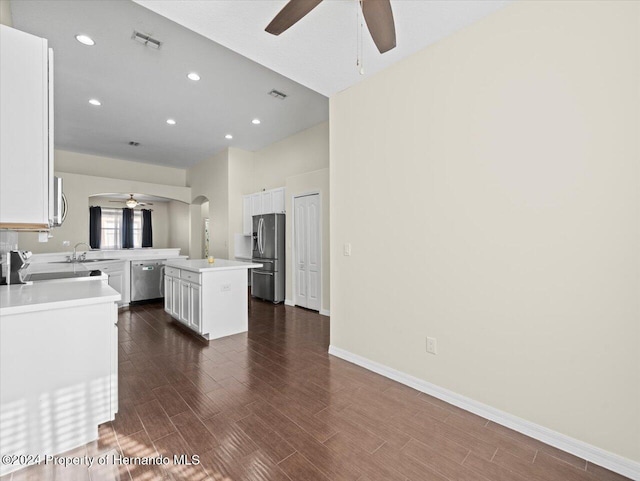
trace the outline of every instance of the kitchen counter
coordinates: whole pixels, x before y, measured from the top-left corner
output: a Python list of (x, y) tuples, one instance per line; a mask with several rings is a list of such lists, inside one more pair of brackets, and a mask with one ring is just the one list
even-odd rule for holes
[[(98, 439), (98, 425), (114, 420), (118, 407), (118, 359), (117, 304), (120, 296), (104, 279), (79, 282), (37, 282), (31, 285), (0, 286), (0, 408), (3, 418), (0, 440), (3, 455), (41, 457), (59, 454)], [(24, 467), (18, 462), (3, 462), (0, 466), (0, 476)]]
[(166, 266), (200, 273), (205, 272), (209, 272), (229, 270), (258, 268), (263, 266), (261, 264), (249, 262), (234, 261), (226, 259), (215, 259), (215, 263), (209, 263), (207, 259), (194, 259), (190, 260), (169, 260), (166, 262)]
[(261, 267), (262, 264), (233, 261), (225, 259), (216, 259), (212, 265), (205, 259), (197, 260), (177, 260), (167, 261), (165, 269), (165, 311), (178, 321), (208, 340), (215, 339), (247, 331), (248, 327), (248, 302), (247, 281), (249, 269)]
[(113, 303), (120, 300), (120, 294), (112, 288), (102, 279), (79, 282), (38, 282), (31, 284), (20, 285), (0, 286), (0, 316), (24, 313), (103, 303)]

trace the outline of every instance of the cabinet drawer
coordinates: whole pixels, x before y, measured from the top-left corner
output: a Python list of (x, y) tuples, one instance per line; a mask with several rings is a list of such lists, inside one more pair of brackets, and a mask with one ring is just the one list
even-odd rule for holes
[(201, 283), (200, 278), (200, 274), (194, 272), (183, 270), (181, 272), (181, 279), (184, 279), (194, 283), (199, 284)]
[(180, 277), (180, 270), (176, 268), (170, 267), (165, 267), (165, 275), (173, 277)]
[(105, 263), (103, 264), (99, 262), (96, 262), (93, 266), (94, 268), (104, 272), (109, 272), (124, 271), (124, 264), (122, 263)]

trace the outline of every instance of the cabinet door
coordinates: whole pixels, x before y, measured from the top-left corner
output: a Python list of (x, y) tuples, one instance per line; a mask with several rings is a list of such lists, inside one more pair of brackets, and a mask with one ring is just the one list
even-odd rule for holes
[(252, 215), (251, 196), (246, 194), (243, 198), (243, 234), (247, 236), (252, 234)]
[(171, 313), (174, 318), (180, 320), (180, 281), (173, 277), (171, 285), (172, 288), (171, 293)]
[(164, 280), (164, 294), (165, 292), (164, 301), (164, 309), (167, 313), (172, 314), (172, 305), (173, 295), (172, 297), (173, 289), (172, 285), (174, 280), (170, 277), (165, 275)]
[(195, 284), (190, 284), (190, 312), (191, 316), (190, 321), (190, 327), (198, 333), (202, 333), (201, 319), (200, 290), (200, 286)]
[(191, 322), (190, 301), (190, 282), (179, 281), (180, 287), (180, 320), (188, 326), (189, 326)]
[(124, 273), (125, 272), (121, 271), (108, 272), (108, 285), (117, 291), (121, 294), (121, 299), (118, 303), (119, 305), (123, 305), (123, 291), (124, 286), (123, 282), (124, 278)]
[(274, 212), (273, 207), (273, 198), (272, 191), (266, 191), (261, 193), (262, 201), (262, 213), (265, 214), (269, 214)]
[(49, 216), (50, 168), (53, 152), (49, 153), (49, 129), (48, 49), (46, 40), (0, 24), (0, 57), (2, 61), (0, 72), (0, 171), (0, 227), (39, 230), (49, 229)]
[(285, 191), (284, 187), (279, 189), (272, 190), (272, 204), (273, 204), (272, 208), (274, 213), (285, 213)]
[(253, 216), (258, 215), (262, 215), (263, 214), (262, 201), (261, 193), (256, 193), (251, 195), (251, 215)]

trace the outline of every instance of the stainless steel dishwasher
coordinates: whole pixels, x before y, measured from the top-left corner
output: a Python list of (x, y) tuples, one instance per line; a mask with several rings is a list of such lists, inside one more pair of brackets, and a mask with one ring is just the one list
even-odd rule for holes
[(160, 298), (164, 297), (164, 268), (165, 260), (149, 260), (145, 261), (131, 261), (131, 302)]

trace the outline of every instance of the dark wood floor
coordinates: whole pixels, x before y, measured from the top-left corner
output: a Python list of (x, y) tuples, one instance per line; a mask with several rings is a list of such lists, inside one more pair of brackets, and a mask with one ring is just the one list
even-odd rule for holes
[(114, 422), (100, 426), (100, 440), (69, 454), (77, 455), (122, 454), (126, 456), (199, 455), (199, 465), (133, 466), (116, 465), (57, 468), (37, 466), (14, 473), (12, 480), (119, 480), (149, 481), (159, 479), (202, 481), (276, 480), (311, 481), (424, 481), (583, 481), (627, 479), (613, 473), (327, 354), (330, 320), (310, 311), (251, 300), (249, 332), (207, 343), (195, 337), (172, 321), (159, 304), (133, 307), (119, 315), (120, 355), (120, 410)]

